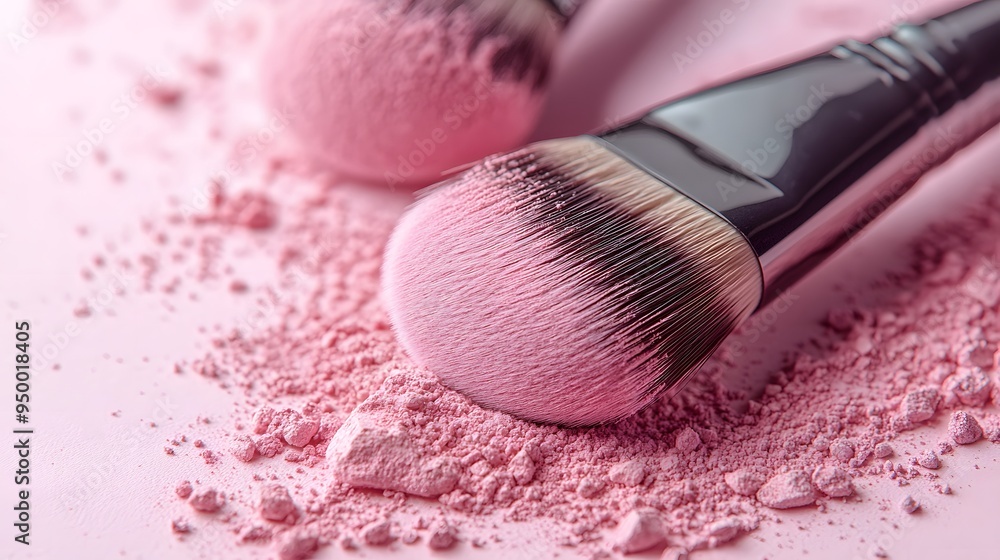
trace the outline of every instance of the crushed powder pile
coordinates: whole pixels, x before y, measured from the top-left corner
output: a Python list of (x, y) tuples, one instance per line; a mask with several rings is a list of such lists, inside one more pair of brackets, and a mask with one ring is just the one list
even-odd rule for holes
[[(600, 551), (630, 553), (660, 546), (672, 554), (717, 546), (753, 530), (784, 508), (819, 507), (831, 499), (857, 500), (855, 480), (880, 477), (906, 487), (913, 479), (933, 480), (956, 446), (1000, 441), (996, 376), (1000, 330), (1000, 279), (993, 264), (1000, 251), (1000, 196), (963, 222), (940, 227), (918, 243), (910, 271), (884, 280), (885, 301), (877, 308), (832, 309), (815, 355), (802, 353), (776, 374), (761, 396), (741, 407), (747, 396), (727, 388), (720, 375), (732, 365), (726, 347), (681, 394), (615, 426), (571, 430), (529, 423), (479, 407), (409, 362), (396, 343), (378, 297), (380, 254), (399, 207), (385, 204), (384, 195), (356, 189), (319, 187), (300, 203), (267, 202), (277, 215), (268, 250), (282, 275), (274, 285), (249, 288), (263, 317), (213, 340), (213, 350), (198, 360), (178, 365), (178, 372), (200, 374), (241, 396), (223, 442), (192, 456), (224, 466), (273, 461), (297, 463), (297, 471), (280, 482), (246, 471), (259, 492), (235, 500), (223, 488), (195, 489), (188, 501), (198, 512), (229, 511), (217, 519), (175, 520), (175, 524), (229, 523), (242, 542), (275, 542), (283, 558), (301, 558), (330, 543), (345, 547), (425, 544), (444, 549), (461, 542), (488, 547), (493, 535), (486, 520), (550, 522), (562, 544), (589, 553)], [(224, 259), (226, 239), (253, 229), (210, 219), (194, 219), (188, 224), (166, 221), (217, 248), (202, 259)], [(898, 457), (891, 444), (899, 432), (947, 424), (949, 438), (910, 457)], [(437, 500), (437, 517), (403, 521), (426, 510), (424, 499)], [(220, 191), (216, 204), (222, 209), (247, 197), (228, 197)]]

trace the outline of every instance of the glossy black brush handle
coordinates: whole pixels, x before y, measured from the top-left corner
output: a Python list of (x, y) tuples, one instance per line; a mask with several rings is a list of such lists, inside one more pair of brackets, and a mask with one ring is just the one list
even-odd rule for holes
[[(984, 0), (921, 25), (902, 25), (891, 35), (869, 43), (849, 42), (825, 54), (683, 98), (653, 110), (645, 118), (600, 136), (609, 147), (728, 220), (744, 234), (757, 254), (763, 257), (784, 251), (793, 235), (801, 236), (804, 225), (823, 210), (850, 197), (840, 196), (862, 179), (870, 180), (873, 169), (910, 146), (927, 124), (1000, 77), (1000, 0)], [(839, 228), (848, 234), (864, 225), (844, 223)], [(891, 189), (897, 199), (910, 185)], [(971, 139), (956, 139), (950, 142), (960, 148)]]

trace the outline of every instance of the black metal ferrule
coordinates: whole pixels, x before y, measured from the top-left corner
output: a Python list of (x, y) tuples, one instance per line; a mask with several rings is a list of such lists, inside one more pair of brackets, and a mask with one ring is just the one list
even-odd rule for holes
[[(764, 73), (713, 88), (660, 106), (641, 119), (599, 136), (611, 149), (728, 220), (743, 233), (758, 256), (766, 255), (922, 131), (927, 124), (1000, 77), (1000, 0), (983, 0), (920, 25), (901, 25), (890, 35), (865, 44), (853, 40), (817, 56)], [(841, 224), (844, 232), (853, 232), (849, 224)], [(829, 242), (842, 244), (846, 239)]]

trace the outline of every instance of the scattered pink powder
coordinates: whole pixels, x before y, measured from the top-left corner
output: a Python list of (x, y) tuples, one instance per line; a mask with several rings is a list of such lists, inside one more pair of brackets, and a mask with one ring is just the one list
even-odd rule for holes
[[(279, 213), (286, 218), (271, 248), (280, 276), (267, 322), (219, 334), (197, 367), (182, 364), (182, 371), (214, 370), (208, 381), (238, 389), (242, 398), (231, 421), (244, 427), (230, 434), (231, 449), (246, 449), (250, 437), (258, 455), (252, 461), (295, 460), (306, 469), (294, 476), (320, 492), (301, 503), (299, 524), (311, 526), (316, 545), (333, 542), (351, 547), (369, 546), (364, 529), (381, 520), (395, 527), (410, 495), (435, 498), (451, 519), (443, 533), (426, 525), (389, 533), (401, 543), (439, 545), (479, 516), (499, 512), (509, 521), (549, 519), (564, 528), (558, 543), (587, 550), (611, 549), (616, 543), (610, 536), (630, 512), (642, 509), (658, 510), (671, 553), (719, 545), (753, 529), (766, 518), (765, 509), (811, 505), (820, 496), (851, 496), (856, 479), (875, 476), (903, 484), (935, 468), (920, 455), (913, 467), (884, 460), (893, 457), (891, 441), (900, 430), (912, 430), (961, 404), (957, 395), (967, 384), (951, 383), (965, 338), (1000, 339), (1000, 319), (995, 308), (978, 319), (981, 330), (969, 334), (965, 314), (941, 315), (940, 308), (961, 309), (964, 295), (949, 284), (924, 283), (921, 270), (933, 270), (941, 251), (982, 251), (993, 242), (974, 231), (927, 238), (917, 255), (912, 276), (892, 279), (886, 286), (893, 293), (879, 309), (854, 308), (850, 313), (853, 323), (828, 331), (818, 343), (821, 355), (801, 354), (774, 375), (776, 389), (753, 400), (745, 413), (729, 405), (746, 397), (725, 392), (720, 380), (729, 360), (724, 349), (678, 397), (658, 404), (616, 426), (571, 430), (528, 423), (477, 406), (409, 363), (396, 344), (378, 300), (378, 256), (398, 209), (352, 190), (324, 191), (321, 206), (283, 198)], [(285, 525), (272, 523), (266, 535), (251, 542), (283, 541)], [(302, 419), (317, 426), (304, 448), (295, 435)], [(852, 342), (859, 335), (876, 341), (863, 357)], [(232, 496), (227, 508), (255, 509), (258, 505)], [(215, 236), (209, 224), (195, 224), (194, 235)], [(489, 548), (489, 529), (470, 530), (469, 543), (483, 535)], [(391, 498), (380, 502), (364, 489), (383, 491)], [(891, 313), (897, 318), (890, 324), (879, 324), (877, 316)], [(296, 409), (271, 409), (273, 402), (295, 403)], [(953, 344), (953, 331), (962, 333), (962, 341)], [(253, 534), (249, 521), (239, 533)], [(332, 211), (346, 219), (329, 220)], [(205, 265), (220, 268), (209, 256)]]
[(175, 491), (176, 495), (182, 499), (188, 499), (191, 495), (193, 491), (193, 485), (188, 481), (182, 481), (176, 486)]

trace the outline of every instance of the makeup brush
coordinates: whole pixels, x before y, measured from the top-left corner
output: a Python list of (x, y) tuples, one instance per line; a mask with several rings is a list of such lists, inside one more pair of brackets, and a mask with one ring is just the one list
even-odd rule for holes
[(534, 126), (543, 101), (555, 48), (564, 28), (582, 0), (292, 0), (279, 6), (272, 44), (265, 62), (266, 89), (273, 109), (284, 112), (305, 151), (322, 166), (388, 186), (426, 184), (440, 179), (443, 172), (491, 154), (521, 146)]
[(616, 421), (632, 414), (659, 397), (674, 394), (737, 326), (844, 242), (905, 191), (923, 174), (1000, 122), (1000, 0), (985, 0), (919, 25), (904, 25), (868, 44), (851, 40), (824, 54), (667, 103), (635, 121), (598, 136), (545, 141), (506, 155), (491, 157), (457, 177), (425, 193), (404, 215), (388, 246), (383, 269), (384, 299), (399, 340), (413, 359), (480, 404), (532, 420), (574, 426)]

